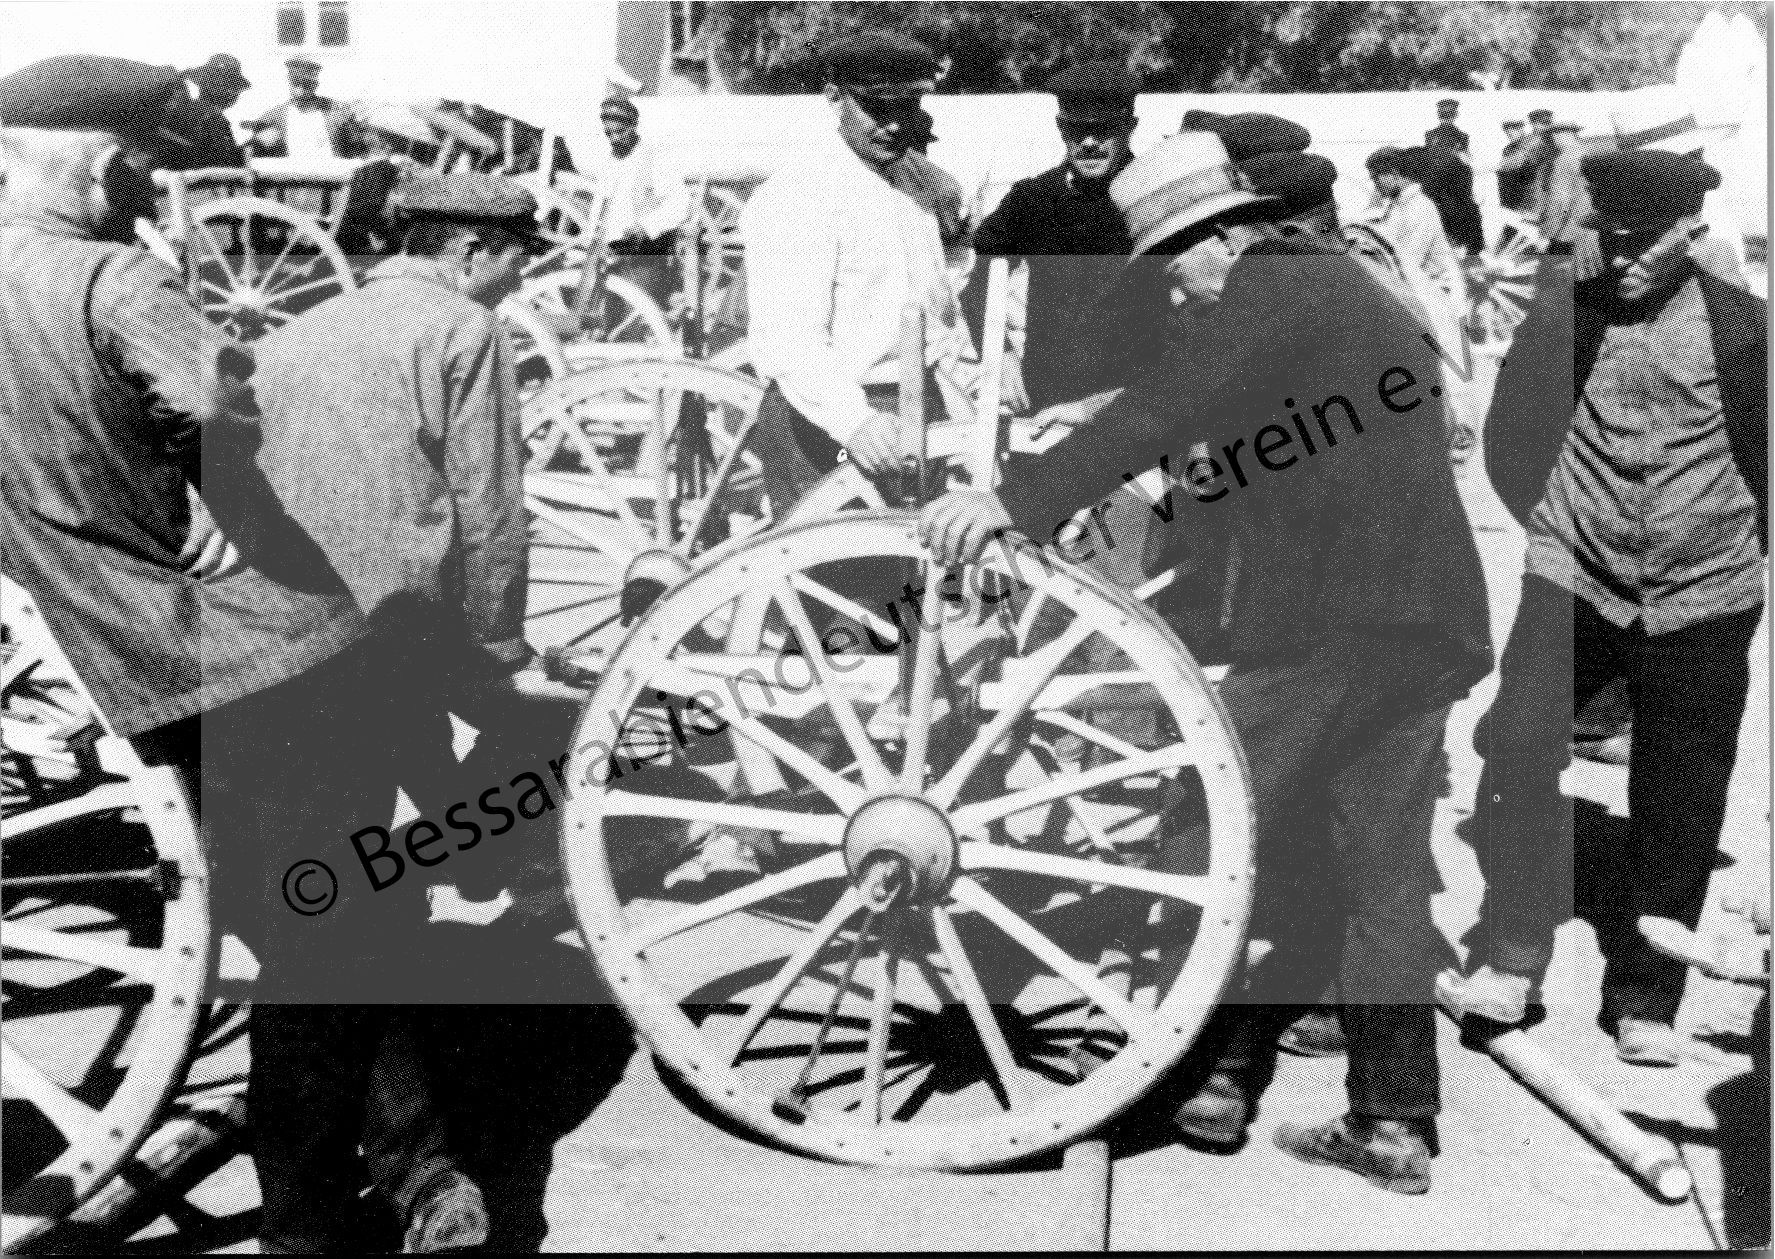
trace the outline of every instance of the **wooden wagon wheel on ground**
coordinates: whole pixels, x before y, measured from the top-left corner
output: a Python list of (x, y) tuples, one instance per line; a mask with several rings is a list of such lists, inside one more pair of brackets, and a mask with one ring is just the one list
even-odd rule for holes
[(241, 342), (252, 341), (330, 297), (356, 287), (357, 283), (345, 255), (317, 220), (263, 197), (224, 197), (192, 209), (189, 249), (198, 303), (208, 317)]
[[(530, 598), (527, 635), (534, 646), (578, 653), (609, 642), (620, 627), (623, 591), (638, 580), (662, 589), (690, 570), (692, 558), (733, 534), (763, 528), (757, 457), (740, 449), (757, 415), (763, 392), (759, 382), (698, 363), (670, 360), (608, 363), (548, 383), (525, 403), (524, 420), (529, 459), (525, 477), (526, 502), (531, 513)], [(714, 461), (697, 486), (684, 483), (678, 466), (685, 421), (701, 412)]]
[(565, 377), (572, 370), (560, 341), (550, 324), (535, 309), (520, 301), (509, 298), (499, 304), (496, 312), (511, 348), (514, 373), (521, 403), (526, 401), (550, 382)]
[[(622, 643), (584, 709), (570, 761), (562, 852), (580, 928), (605, 982), (659, 1057), (709, 1104), (756, 1132), (808, 1154), (862, 1164), (963, 1170), (1011, 1163), (1073, 1141), (1127, 1108), (1187, 1050), (1241, 956), (1251, 883), (1251, 816), (1244, 766), (1224, 710), (1189, 655), (1153, 613), (1081, 570), (1041, 558), (1032, 547), (945, 574), (931, 569), (910, 515), (874, 511), (736, 540), (657, 602)], [(728, 827), (765, 837), (757, 867), (668, 892), (658, 876), (697, 828)], [(837, 574), (860, 557), (922, 566), (917, 598), (883, 590), (879, 610), (837, 591)], [(1088, 714), (1122, 701), (1157, 707), (1166, 717), (1154, 747), (1140, 748), (1092, 726)], [(737, 599), (757, 591), (771, 600), (764, 631), (784, 648), (744, 654), (722, 649)], [(722, 768), (741, 741), (773, 759), (787, 788), (762, 797)], [(908, 715), (893, 743), (870, 734), (881, 708), (897, 702)], [(981, 620), (953, 600), (984, 589), (1001, 600)], [(1082, 734), (1092, 753), (1070, 764), (1058, 752), (1060, 734)]]
[(212, 966), (208, 876), (193, 812), (173, 769), (143, 766), (128, 742), (109, 733), (26, 593), (0, 578), (5, 641), (0, 648), (4, 731), (4, 928), (0, 929), (5, 1011), (0, 1079), (5, 1099), (4, 1248), (11, 1251), (54, 1224), (105, 1184), (153, 1130), (168, 1097), (184, 1078)]
[(1501, 243), (1466, 261), (1468, 306), (1465, 324), (1470, 341), (1477, 352), (1500, 355), (1506, 350), (1517, 326), (1524, 320), (1533, 297), (1540, 250), (1539, 239), (1525, 223)]

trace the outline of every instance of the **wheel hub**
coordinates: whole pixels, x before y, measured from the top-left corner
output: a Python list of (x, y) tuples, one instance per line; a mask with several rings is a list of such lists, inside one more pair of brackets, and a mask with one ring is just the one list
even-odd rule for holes
[(626, 569), (623, 582), (620, 610), (626, 623), (638, 618), (666, 592), (679, 584), (690, 571), (691, 565), (682, 555), (663, 549), (649, 549), (635, 556)]
[(882, 887), (879, 872), (884, 863), (898, 867), (900, 888), (908, 898), (921, 901), (945, 889), (959, 865), (956, 834), (943, 812), (925, 800), (905, 796), (881, 796), (868, 801), (854, 813), (847, 824), (843, 844), (847, 870), (853, 882), (871, 896)]

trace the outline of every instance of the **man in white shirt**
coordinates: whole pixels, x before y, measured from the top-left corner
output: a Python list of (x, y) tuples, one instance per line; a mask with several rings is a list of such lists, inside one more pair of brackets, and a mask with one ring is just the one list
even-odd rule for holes
[(360, 126), (349, 107), (318, 94), (321, 66), (309, 57), (298, 54), (287, 61), (291, 98), (248, 125), (255, 133), (250, 145), (251, 157), (285, 157), (307, 161), (359, 156), (363, 150)]
[(670, 263), (679, 230), (687, 224), (692, 210), (683, 174), (667, 168), (656, 145), (642, 141), (639, 128), (639, 110), (631, 98), (613, 95), (601, 104), (600, 120), (611, 150), (594, 163), (590, 173), (602, 199), (602, 232), (611, 254), (623, 260), (616, 268), (643, 286), (663, 306), (668, 299), (673, 277)]
[(895, 33), (863, 32), (836, 40), (826, 51), (828, 82), (824, 92), (837, 117), (837, 137), (810, 140), (803, 161), (774, 175), (755, 192), (742, 216), (752, 362), (770, 384), (754, 437), (765, 455), (766, 489), (779, 516), (835, 463), (841, 450), (872, 478), (897, 470), (903, 451), (898, 412), (899, 346), (903, 308), (917, 303), (925, 315), (925, 363), (937, 383), (927, 394), (958, 416), (968, 404), (967, 381), (978, 368), (948, 273), (938, 223), (932, 213), (890, 182), (889, 170), (916, 137), (920, 97), (934, 86), (936, 56), (924, 45)]

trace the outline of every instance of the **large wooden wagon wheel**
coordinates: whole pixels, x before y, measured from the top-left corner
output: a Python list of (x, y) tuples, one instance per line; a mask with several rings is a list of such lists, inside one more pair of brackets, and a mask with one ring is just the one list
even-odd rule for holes
[(268, 199), (246, 196), (209, 201), (192, 210), (189, 246), (198, 302), (208, 317), (240, 341), (252, 341), (332, 296), (356, 287), (356, 280), (345, 255), (317, 220)]
[(514, 372), (520, 401), (526, 401), (550, 382), (565, 377), (572, 370), (560, 341), (550, 324), (533, 308), (515, 298), (509, 298), (499, 304), (496, 312), (511, 348)]
[(1523, 321), (1533, 297), (1540, 250), (1539, 238), (1525, 222), (1509, 239), (1490, 248), (1467, 263), (1466, 274), (1469, 301), (1466, 322), (1468, 335), (1476, 351), (1501, 355), (1508, 346), (1517, 326)]
[[(1156, 615), (1082, 570), (1015, 549), (948, 573), (931, 569), (910, 514), (869, 511), (787, 528), (731, 544), (657, 602), (621, 645), (585, 707), (573, 744), (562, 848), (576, 914), (601, 976), (660, 1059), (712, 1106), (764, 1136), (813, 1155), (855, 1163), (956, 1170), (1006, 1164), (1077, 1139), (1129, 1106), (1187, 1050), (1241, 956), (1251, 884), (1251, 814), (1244, 767), (1228, 719), (1201, 671)], [(669, 891), (657, 873), (713, 827), (751, 835), (755, 864)], [(1153, 746), (1138, 747), (1091, 724), (1093, 710), (1150, 705), (1165, 716)], [(739, 598), (758, 591), (771, 600), (757, 653), (723, 649)], [(861, 598), (840, 588), (859, 557), (896, 564), (914, 586)], [(772, 760), (785, 786), (762, 795), (731, 769), (740, 742)], [(962, 592), (997, 600), (976, 617)]]
[(4, 723), (4, 923), (0, 930), (5, 1013), (0, 1074), (4, 1096), (4, 1248), (10, 1251), (49, 1228), (106, 1183), (151, 1133), (171, 1092), (183, 1081), (212, 965), (208, 878), (193, 812), (173, 769), (144, 767), (127, 741), (110, 734), (25, 592), (0, 578), (0, 604), (5, 632), (0, 652), (0, 718)]
[[(756, 381), (701, 364), (679, 360), (615, 362), (577, 372), (549, 383), (525, 402), (524, 419), (528, 456), (524, 490), (532, 521), (527, 635), (534, 646), (581, 653), (598, 644), (609, 646), (623, 618), (622, 593), (636, 583), (662, 590), (690, 570), (692, 558), (737, 532), (751, 533), (764, 526), (758, 458), (741, 447), (757, 416), (763, 390)], [(679, 464), (688, 421), (701, 415), (713, 462), (704, 464), (700, 484), (687, 484)]]

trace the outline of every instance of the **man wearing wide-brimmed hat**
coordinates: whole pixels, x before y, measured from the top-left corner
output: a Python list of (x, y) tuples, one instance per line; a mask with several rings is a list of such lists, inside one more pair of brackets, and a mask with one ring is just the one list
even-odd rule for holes
[[(1681, 1050), (1672, 1024), (1683, 990), (1685, 968), (1652, 952), (1635, 929), (1635, 914), (1697, 922), (1714, 859), (1748, 686), (1747, 653), (1764, 601), (1767, 518), (1767, 305), (1695, 266), (1688, 253), (1719, 172), (1685, 153), (1637, 148), (1583, 159), (1606, 266), (1600, 276), (1574, 284), (1564, 262), (1544, 263), (1533, 304), (1498, 378), (1486, 459), (1498, 495), (1528, 530), (1522, 597), (1504, 658), (1498, 696), (1474, 737), (1485, 763), (1473, 836), (1488, 885), (1465, 998), (1472, 1009), (1502, 1023), (1523, 1019), (1551, 957), (1554, 929), (1571, 913), (1575, 874), (1592, 875), (1605, 968), (1600, 1021), (1628, 1063), (1675, 1066)], [(1635, 717), (1628, 780), (1632, 807), (1623, 851), (1586, 854), (1576, 867), (1553, 840), (1570, 824), (1570, 804), (1558, 790), (1574, 714), (1598, 691), (1624, 674)]]
[[(942, 560), (974, 557), (1003, 529), (1047, 539), (1070, 515), (1164, 458), (1173, 482), (1164, 517), (1186, 532), (1207, 512), (1224, 513), (1243, 556), (1230, 604), (1232, 668), (1219, 690), (1251, 764), (1261, 876), (1272, 886), (1310, 879), (1325, 861), (1337, 863), (1350, 898), (1341, 951), (1314, 950), (1284, 928), (1243, 1004), (1222, 1006), (1200, 1042), (1216, 1069), (1175, 1118), (1186, 1139), (1228, 1150), (1242, 1144), (1280, 1032), (1337, 972), (1350, 1048), (1349, 1113), (1320, 1126), (1283, 1125), (1276, 1141), (1298, 1157), (1351, 1170), (1400, 1193), (1426, 1191), (1438, 1095), (1432, 980), (1447, 950), (1429, 916), (1436, 879), (1423, 786), (1435, 774), (1442, 716), (1491, 663), (1486, 601), (1479, 560), (1444, 454), (1436, 360), (1410, 316), (1352, 258), (1267, 226), (1279, 207), (1245, 187), (1218, 136), (1186, 130), (1135, 161), (1111, 184), (1141, 264), (1161, 266), (1174, 298), (1200, 311), (1187, 339), (1177, 340), (1094, 420), (1048, 454), (1009, 471), (1002, 492), (953, 491), (924, 510), (920, 531)], [(1164, 864), (1177, 869), (1199, 838), (1184, 811), (1166, 810)]]
[(953, 413), (964, 414), (977, 366), (948, 272), (938, 221), (930, 210), (894, 184), (892, 168), (906, 155), (915, 137), (921, 98), (934, 87), (938, 59), (927, 46), (897, 33), (864, 31), (835, 40), (821, 51), (837, 134), (810, 136), (793, 162), (760, 185), (742, 212), (750, 344), (754, 366), (769, 384), (753, 439), (773, 452), (764, 460), (766, 486), (776, 512), (783, 513), (836, 462), (841, 451), (871, 477), (898, 470), (903, 451), (897, 410), (901, 313), (908, 304), (921, 307), (936, 397)]

